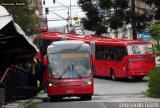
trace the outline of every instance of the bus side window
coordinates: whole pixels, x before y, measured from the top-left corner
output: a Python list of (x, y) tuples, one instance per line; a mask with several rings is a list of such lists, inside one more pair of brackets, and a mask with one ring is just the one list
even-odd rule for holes
[(113, 48), (115, 49), (114, 52), (114, 60), (119, 61), (121, 61), (123, 58), (125, 54), (125, 50), (123, 46), (118, 46)]
[(96, 48), (96, 54), (95, 52), (96, 56), (95, 54), (97, 60), (98, 59), (104, 60), (109, 59), (108, 46), (101, 45), (97, 45)]
[(96, 59), (103, 59), (103, 46), (99, 45), (96, 46), (95, 55)]
[(125, 47), (123, 46), (111, 46), (97, 45), (96, 47), (96, 51), (95, 55), (96, 53), (95, 57), (96, 55), (96, 59), (106, 60), (110, 60), (121, 61), (123, 59), (124, 55), (126, 55)]

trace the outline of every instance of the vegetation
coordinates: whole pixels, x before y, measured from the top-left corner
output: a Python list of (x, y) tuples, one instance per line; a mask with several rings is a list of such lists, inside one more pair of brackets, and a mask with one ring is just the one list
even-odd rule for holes
[(154, 52), (156, 56), (160, 56), (160, 42), (159, 44), (160, 40), (160, 24), (156, 23), (155, 23), (151, 25), (150, 28), (150, 32), (152, 39), (153, 39), (158, 42), (156, 43), (158, 44), (154, 44)]
[[(156, 97), (160, 98), (160, 86), (158, 86), (160, 82), (160, 67), (158, 66), (152, 70), (149, 75), (148, 86), (148, 90), (147, 88), (146, 94), (151, 97)], [(158, 23), (153, 23), (152, 25), (151, 23), (150, 29), (150, 33), (153, 40), (157, 42), (157, 44), (154, 44), (154, 50), (153, 50), (155, 55), (158, 56), (160, 56), (160, 46), (159, 42), (160, 38), (160, 24)]]
[(157, 19), (159, 19), (160, 18), (158, 13), (160, 9), (159, 0), (140, 0), (138, 1), (142, 1), (149, 5), (156, 4), (157, 4), (156, 7), (158, 9), (154, 15), (151, 14), (150, 15), (148, 10), (144, 9), (144, 12), (140, 14), (139, 11), (135, 11), (136, 6), (135, 5), (135, 0), (131, 0), (131, 7), (129, 4), (129, 0), (99, 0), (95, 3), (91, 1), (93, 0), (79, 0), (79, 2), (78, 2), (84, 12), (86, 12), (86, 14), (87, 18), (83, 18), (82, 21), (81, 21), (85, 29), (86, 29), (97, 32), (95, 33), (98, 34), (108, 33), (108, 28), (112, 28), (111, 29), (116, 31), (116, 34), (118, 34), (117, 30), (120, 28), (124, 27), (129, 24), (132, 25), (133, 37), (135, 39), (137, 39), (137, 32), (145, 29), (147, 22), (151, 21), (153, 17)]
[(160, 81), (160, 67), (157, 67), (155, 68), (150, 72), (149, 77), (148, 84), (148, 88), (146, 92), (148, 96), (153, 97), (155, 97), (160, 98), (160, 85), (159, 87)]
[(15, 22), (23, 29), (26, 34), (27, 35), (31, 35), (37, 32), (34, 28), (33, 26), (34, 26), (33, 24), (35, 23), (34, 18), (35, 20), (34, 9), (31, 9), (29, 6), (29, 2), (26, 1), (28, 0), (15, 0), (17, 1), (9, 0), (1, 0), (0, 2), (3, 3), (25, 3), (25, 5), (16, 5), (10, 6), (12, 5), (4, 6), (9, 12), (12, 16)]

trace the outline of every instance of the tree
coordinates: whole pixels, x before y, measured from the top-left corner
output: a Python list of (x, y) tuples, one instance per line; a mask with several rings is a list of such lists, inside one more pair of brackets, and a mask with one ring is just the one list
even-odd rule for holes
[(29, 6), (29, 2), (26, 1), (28, 0), (16, 0), (16, 2), (12, 0), (1, 0), (2, 3), (25, 3), (25, 5), (21, 5), (17, 6), (18, 5), (8, 6), (4, 6), (9, 12), (12, 16), (14, 20), (23, 30), (26, 34), (27, 35), (31, 35), (36, 33), (39, 32), (35, 30), (33, 26), (35, 22), (34, 19), (35, 21), (34, 9), (31, 9)]
[(154, 44), (154, 51), (155, 55), (160, 56), (160, 42), (159, 44), (160, 40), (160, 21), (159, 23), (160, 17), (160, 1), (158, 0), (146, 0), (146, 4), (147, 3), (150, 5), (154, 5), (154, 7), (152, 11), (152, 19), (154, 20), (151, 25), (150, 28), (150, 33), (153, 40), (157, 41), (157, 44)]
[[(123, 28), (121, 27), (128, 25), (126, 24), (131, 24), (132, 26), (133, 38), (136, 39), (137, 39), (137, 32), (143, 30), (146, 26), (146, 22), (151, 20), (150, 16), (146, 13), (140, 14), (139, 13), (135, 11), (135, 0), (131, 0), (131, 6), (129, 6), (129, 0), (97, 0), (97, 2), (96, 3), (91, 0), (79, 0), (79, 2), (78, 2), (84, 12), (86, 12), (86, 14), (87, 18), (83, 18), (82, 21), (83, 26), (84, 24), (84, 28), (89, 30), (96, 31), (96, 34), (100, 34), (107, 33), (107, 29), (110, 28), (117, 31), (119, 28)], [(105, 15), (100, 15), (100, 13), (102, 9), (105, 10)], [(117, 34), (119, 32), (115, 33)], [(101, 30), (98, 29), (100, 28)]]
[(152, 38), (156, 41), (157, 41), (157, 44), (154, 44), (154, 54), (158, 56), (160, 56), (160, 42), (159, 44), (160, 40), (160, 24), (158, 24), (154, 23), (156, 24), (151, 24), (150, 29), (150, 33)]

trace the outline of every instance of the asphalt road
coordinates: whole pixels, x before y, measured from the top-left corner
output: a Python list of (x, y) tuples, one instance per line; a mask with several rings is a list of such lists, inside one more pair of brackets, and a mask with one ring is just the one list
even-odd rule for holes
[(68, 108), (119, 108), (120, 104), (121, 103), (110, 103), (100, 102), (102, 103), (98, 102), (94, 102), (90, 103), (84, 102), (85, 103), (77, 102), (71, 102), (73, 103), (69, 102), (70, 103), (63, 102), (65, 103), (47, 103), (40, 106), (37, 108), (46, 108), (44, 107), (51, 108), (65, 108), (63, 107)]
[(149, 78), (145, 77), (142, 81), (136, 81), (130, 78), (126, 79), (119, 79), (118, 81), (114, 81), (107, 79), (109, 78), (103, 77), (99, 77), (94, 79), (95, 83), (95, 87), (94, 87), (95, 89), (94, 94), (97, 95), (113, 94), (131, 94), (140, 93), (144, 92), (147, 88), (147, 79)]
[[(75, 97), (70, 99), (63, 99), (62, 101), (58, 102), (51, 102), (50, 103), (49, 98), (46, 97), (47, 100), (45, 102), (41, 102), (37, 104), (37, 108), (65, 108), (63, 107), (68, 108), (122, 108), (123, 103), (128, 102), (134, 102), (138, 103), (135, 105), (139, 105), (138, 102), (141, 102), (140, 105), (145, 105), (145, 100), (153, 101), (154, 102), (158, 101), (159, 102), (159, 100), (154, 100), (149, 98), (149, 99), (143, 95), (141, 93), (147, 89), (147, 79), (149, 78), (145, 77), (142, 81), (136, 81), (132, 79), (120, 79), (117, 81), (112, 81), (105, 77), (98, 77), (94, 78), (95, 85), (94, 87), (95, 89), (93, 99), (90, 101), (82, 101), (78, 98)], [(159, 103), (157, 104), (159, 105)]]

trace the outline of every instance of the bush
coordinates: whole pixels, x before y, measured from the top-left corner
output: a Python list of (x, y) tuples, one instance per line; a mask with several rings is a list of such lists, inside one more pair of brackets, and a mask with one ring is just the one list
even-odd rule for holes
[(160, 82), (160, 66), (156, 67), (150, 72), (149, 77), (148, 83), (148, 87), (147, 91), (146, 91), (148, 96), (153, 97), (155, 97), (160, 98), (160, 84), (159, 86)]

